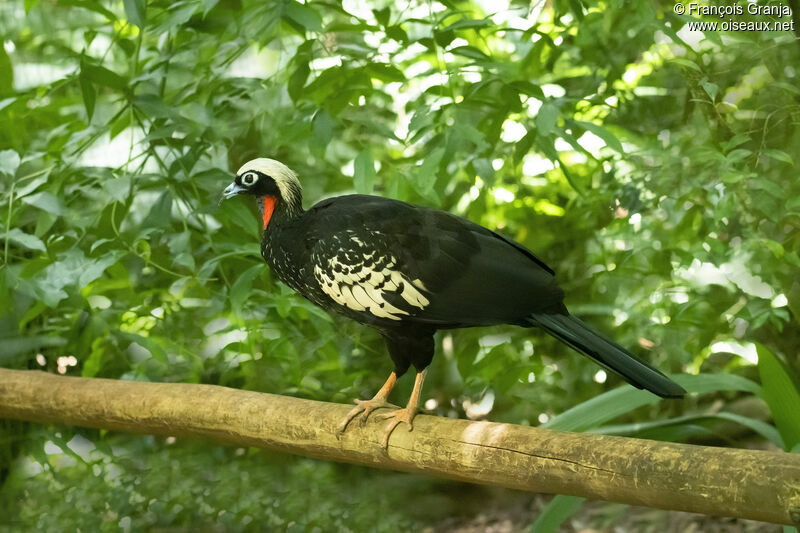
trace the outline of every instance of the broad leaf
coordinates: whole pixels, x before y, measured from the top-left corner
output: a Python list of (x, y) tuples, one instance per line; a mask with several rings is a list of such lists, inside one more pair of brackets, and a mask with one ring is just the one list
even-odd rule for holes
[(762, 396), (769, 406), (778, 429), (784, 441), (785, 449), (790, 450), (800, 442), (800, 389), (797, 384), (796, 379), (789, 370), (766, 346), (757, 343), (758, 367), (762, 383)]
[[(541, 426), (550, 429), (568, 431), (584, 431), (598, 426), (617, 417), (646, 405), (651, 405), (663, 400), (657, 396), (647, 391), (637, 389), (627, 384), (590, 399), (552, 418)], [(707, 374), (691, 375), (673, 375), (672, 378), (690, 393), (705, 394), (722, 390), (732, 390), (745, 391), (757, 394), (762, 390), (758, 385), (742, 377), (730, 374)]]
[(15, 150), (4, 150), (0, 152), (0, 172), (9, 176), (13, 176), (20, 165), (20, 156)]
[(356, 191), (361, 194), (372, 194), (374, 183), (376, 172), (375, 174), (374, 162), (370, 153), (366, 150), (359, 153), (356, 157), (354, 163), (354, 176), (353, 180)]
[(530, 533), (555, 533), (562, 530), (562, 524), (579, 510), (585, 499), (577, 496), (555, 495), (551, 501), (546, 504), (529, 529)]
[(146, 0), (123, 0), (123, 3), (126, 15), (129, 21), (140, 28), (144, 28), (146, 8)]
[(28, 234), (17, 228), (11, 228), (5, 236), (8, 240), (19, 245), (32, 250), (37, 250), (43, 252), (47, 251), (46, 250), (44, 243), (36, 236)]

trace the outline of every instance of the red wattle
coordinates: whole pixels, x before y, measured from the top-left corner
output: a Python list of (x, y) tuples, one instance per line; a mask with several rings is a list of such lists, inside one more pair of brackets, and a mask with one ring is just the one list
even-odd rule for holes
[(272, 216), (276, 202), (276, 198), (273, 196), (263, 196), (263, 230), (266, 230)]

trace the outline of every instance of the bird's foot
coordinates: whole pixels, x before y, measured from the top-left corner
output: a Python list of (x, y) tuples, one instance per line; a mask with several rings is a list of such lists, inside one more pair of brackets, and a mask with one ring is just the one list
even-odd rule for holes
[(379, 418), (390, 420), (390, 421), (385, 430), (381, 444), (384, 449), (388, 449), (388, 445), (389, 439), (396, 427), (402, 423), (405, 423), (408, 427), (409, 432), (413, 431), (413, 420), (416, 415), (416, 407), (407, 406), (406, 408), (398, 409), (389, 413), (379, 415)]
[(368, 400), (363, 400), (355, 399), (356, 406), (351, 410), (338, 426), (335, 433), (338, 440), (352, 420), (358, 417), (361, 425), (364, 425), (370, 413), (375, 410), (381, 408), (399, 408), (395, 404), (388, 403), (385, 399), (375, 398)]

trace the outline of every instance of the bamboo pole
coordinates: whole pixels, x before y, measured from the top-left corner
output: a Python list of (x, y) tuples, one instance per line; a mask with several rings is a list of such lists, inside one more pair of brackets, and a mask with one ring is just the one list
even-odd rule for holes
[(354, 423), (338, 441), (334, 430), (351, 406), (206, 385), (171, 383), (151, 383), (58, 376), (42, 372), (0, 369), (0, 417), (169, 436), (206, 436), (222, 443), (257, 447), (324, 459), (434, 475), (469, 482), (495, 485), (536, 492), (566, 494), (623, 503), (788, 524), (800, 524), (800, 454), (698, 446), (610, 436), (558, 432), (543, 429), (481, 421), (456, 420), (424, 415), (417, 416), (413, 433), (401, 426), (393, 433), (387, 451), (380, 446), (384, 423), (374, 420), (361, 427)]

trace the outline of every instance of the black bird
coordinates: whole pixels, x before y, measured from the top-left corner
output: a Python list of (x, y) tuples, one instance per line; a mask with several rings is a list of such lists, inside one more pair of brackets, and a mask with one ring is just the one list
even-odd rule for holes
[(301, 186), (294, 172), (278, 161), (261, 157), (244, 164), (223, 194), (225, 199), (244, 193), (255, 197), (262, 216), (263, 232), (260, 252), (277, 277), (313, 303), (373, 327), (383, 335), (395, 369), (372, 400), (355, 400), (356, 405), (336, 431), (340, 435), (359, 414), (364, 420), (374, 409), (392, 406), (386, 400), (397, 380), (412, 364), (418, 373), (408, 405), (382, 416), (389, 420), (382, 443), (386, 447), (392, 431), (402, 422), (412, 428), (426, 371), (434, 354), (434, 333), (441, 329), (507, 324), (540, 328), (581, 353), (586, 354), (633, 385), (666, 398), (681, 398), (686, 391), (657, 370), (568, 313), (563, 301), (563, 293), (554, 280), (554, 271), (525, 247), (486, 228), (449, 213), (376, 196), (348, 195), (323, 200), (305, 212), (302, 206)]

